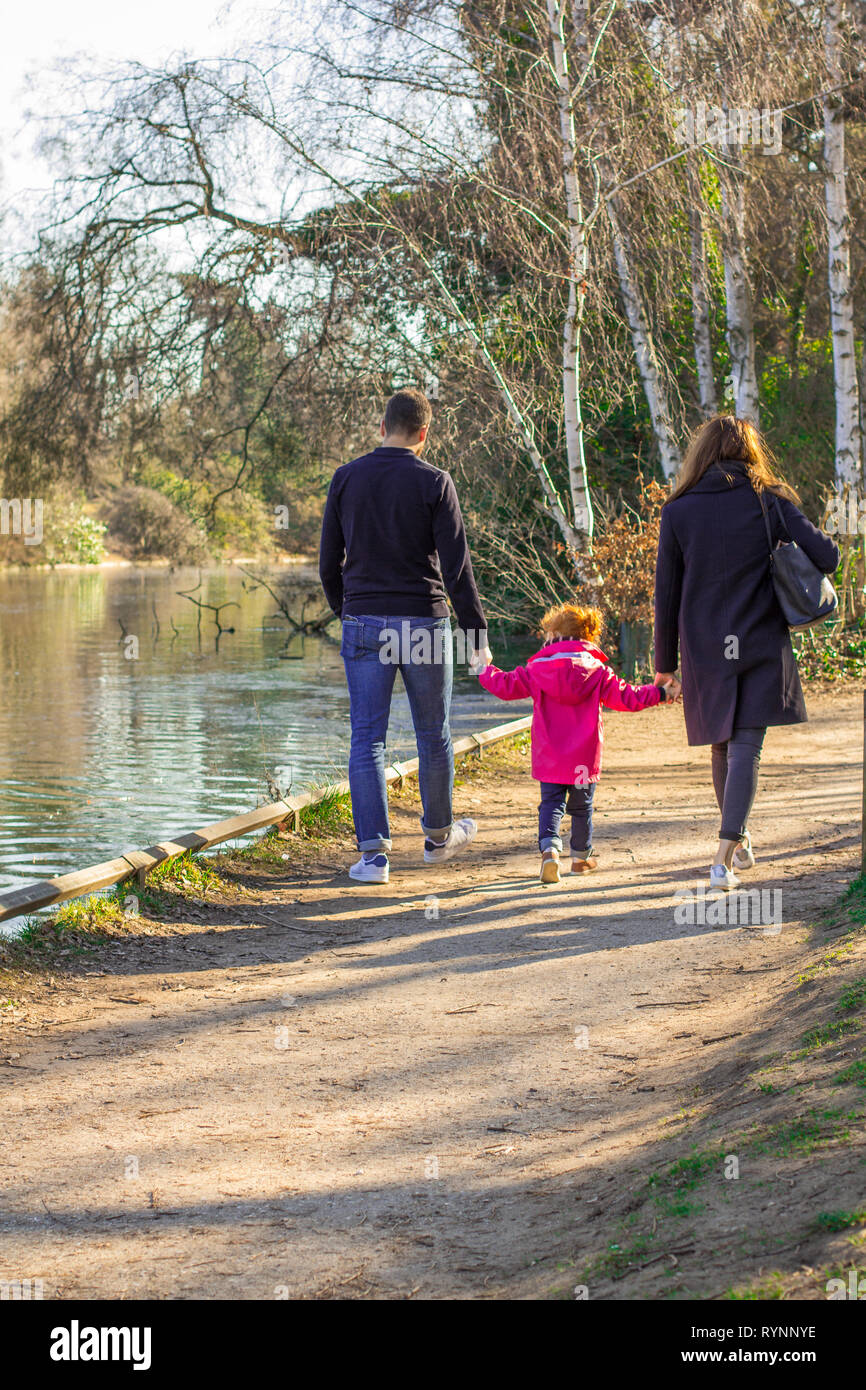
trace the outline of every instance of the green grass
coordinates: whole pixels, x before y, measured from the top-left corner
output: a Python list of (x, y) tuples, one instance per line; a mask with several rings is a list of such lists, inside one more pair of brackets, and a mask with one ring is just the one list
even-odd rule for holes
[[(206, 859), (198, 857), (188, 851), (175, 858), (164, 860), (147, 874), (147, 884), (168, 888), (178, 893), (203, 896), (210, 890), (224, 886), (222, 878)], [(134, 893), (135, 889), (126, 890)]]
[(662, 1173), (652, 1175), (648, 1181), (648, 1187), (657, 1191), (668, 1189), (679, 1191), (693, 1190), (716, 1166), (721, 1174), (725, 1155), (721, 1148), (700, 1152), (695, 1148), (691, 1154), (678, 1160)]
[(837, 1012), (851, 1012), (866, 1007), (866, 977), (856, 980), (846, 988), (841, 995), (837, 1007)]
[(833, 1079), (835, 1085), (855, 1084), (860, 1087), (866, 1087), (866, 1060), (860, 1060), (852, 1064), (836, 1075)]
[(349, 793), (327, 788), (319, 801), (312, 805), (303, 808), (300, 813), (300, 833), (308, 837), (317, 838), (328, 838), (341, 837), (352, 829), (351, 800)]
[(799, 1060), (816, 1050), (831, 1043), (838, 1041), (843, 1036), (859, 1029), (861, 1025), (858, 1020), (838, 1020), (807, 1032), (802, 1039), (803, 1046), (801, 1050), (791, 1054), (792, 1060)]
[(830, 1232), (839, 1232), (866, 1224), (866, 1208), (853, 1212), (837, 1211), (819, 1213), (816, 1218), (816, 1224), (820, 1229)]
[(840, 1141), (850, 1140), (850, 1130), (848, 1122), (862, 1118), (860, 1111), (845, 1112), (838, 1110), (819, 1111), (812, 1109), (807, 1116), (778, 1124), (747, 1138), (745, 1147), (754, 1155), (767, 1154), (780, 1157), (796, 1154), (807, 1155), (819, 1148)]
[(277, 826), (273, 826), (248, 844), (225, 852), (224, 857), (230, 861), (241, 861), (245, 863), (263, 863), (280, 865), (289, 857), (287, 840), (281, 835)]
[(119, 900), (112, 894), (76, 899), (62, 905), (53, 916), (28, 916), (19, 934), (3, 941), (2, 953), (7, 963), (37, 962), (53, 955), (82, 955), (111, 934), (111, 929), (121, 926), (127, 919)]
[[(125, 918), (121, 902), (113, 895), (98, 895), (72, 900), (61, 905), (54, 916), (53, 923), (56, 929), (75, 933), (98, 932), (106, 926), (121, 924)], [(29, 928), (25, 927), (22, 938), (27, 934)]]
[(860, 876), (851, 882), (843, 897), (840, 905), (843, 911), (856, 927), (863, 927), (866, 923), (866, 877)]
[(731, 1301), (768, 1300), (779, 1300), (784, 1298), (784, 1291), (783, 1276), (778, 1272), (774, 1272), (759, 1283), (730, 1288), (721, 1296), (725, 1300)]

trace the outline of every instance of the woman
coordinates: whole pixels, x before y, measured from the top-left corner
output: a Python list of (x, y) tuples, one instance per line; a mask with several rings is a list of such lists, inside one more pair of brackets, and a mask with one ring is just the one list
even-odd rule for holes
[(710, 872), (710, 886), (725, 891), (740, 883), (733, 871), (751, 868), (755, 863), (747, 824), (756, 789), (761, 750), (767, 726), (806, 722), (806, 709), (787, 624), (776, 599), (770, 576), (768, 539), (761, 505), (766, 507), (774, 545), (780, 540), (793, 540), (825, 575), (836, 570), (840, 553), (832, 539), (812, 525), (797, 507), (798, 495), (777, 476), (772, 455), (753, 424), (727, 414), (704, 422), (693, 435), (674, 491), (663, 507), (656, 570), (654, 651), (657, 684), (669, 681), (677, 667), (677, 651), (681, 647), (683, 700), (689, 745), (712, 744), (712, 779), (721, 814), (720, 844)]

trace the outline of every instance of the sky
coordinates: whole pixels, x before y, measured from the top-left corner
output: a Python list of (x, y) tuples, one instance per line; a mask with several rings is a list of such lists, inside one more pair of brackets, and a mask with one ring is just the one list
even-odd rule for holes
[(26, 119), (25, 111), (39, 109), (38, 90), (28, 89), (28, 79), (45, 76), (58, 61), (78, 55), (92, 57), (96, 68), (127, 58), (154, 65), (181, 51), (196, 57), (219, 57), (229, 49), (233, 37), (240, 34), (248, 39), (254, 26), (275, 8), (273, 3), (257, 5), (244, 0), (144, 0), (132, 4), (117, 0), (5, 0), (0, 51), (0, 207), (18, 207), (26, 216), (27, 206), (35, 202), (37, 192), (51, 189), (51, 169), (34, 153), (35, 123)]

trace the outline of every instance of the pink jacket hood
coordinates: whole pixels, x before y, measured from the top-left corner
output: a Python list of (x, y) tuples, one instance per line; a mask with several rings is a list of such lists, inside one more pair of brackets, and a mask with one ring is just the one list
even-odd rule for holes
[(507, 673), (491, 664), (478, 674), (483, 687), (504, 701), (531, 697), (533, 701), (532, 744), (532, 776), (540, 781), (582, 785), (599, 780), (604, 738), (602, 708), (634, 712), (656, 705), (664, 698), (660, 688), (654, 685), (634, 686), (616, 677), (600, 649), (590, 642), (568, 640), (547, 644), (523, 665)]

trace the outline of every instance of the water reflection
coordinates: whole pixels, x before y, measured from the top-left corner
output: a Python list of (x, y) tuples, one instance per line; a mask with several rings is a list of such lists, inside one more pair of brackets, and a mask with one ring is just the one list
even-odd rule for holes
[[(0, 885), (7, 886), (83, 866), (135, 846), (252, 808), (266, 794), (265, 767), (294, 790), (343, 772), (348, 748), (348, 704), (337, 643), (324, 638), (288, 639), (284, 620), (274, 617), (274, 600), (232, 567), (205, 571), (195, 595), (210, 604), (239, 603), (223, 612), (222, 622), (235, 628), (217, 642), (211, 613), (198, 611), (177, 591), (196, 589), (198, 570), (110, 569), (0, 572), (0, 780)], [(526, 713), (523, 702), (505, 707), (479, 692), (477, 682), (464, 674), (455, 691), (453, 722), (456, 735)], [(396, 760), (414, 751), (407, 700), (400, 687), (389, 728), (389, 756)]]

